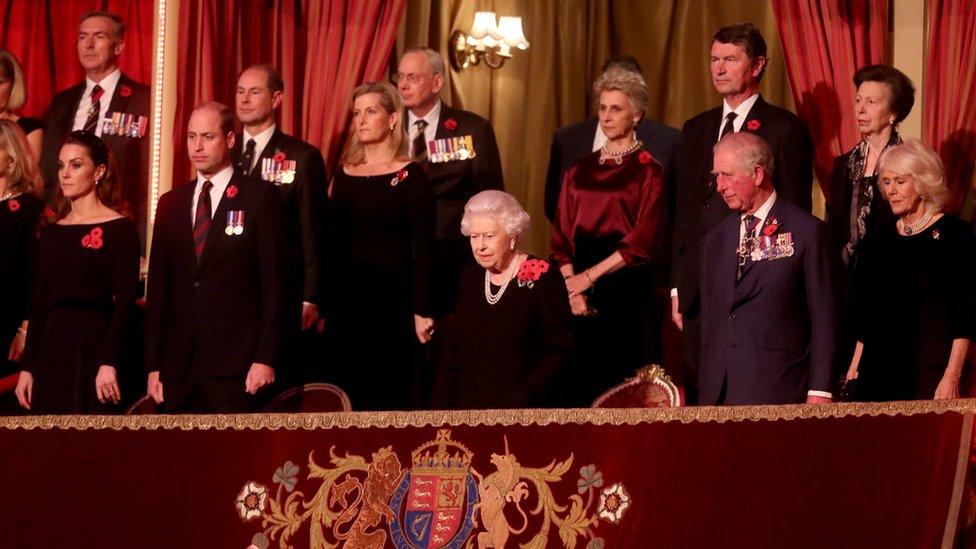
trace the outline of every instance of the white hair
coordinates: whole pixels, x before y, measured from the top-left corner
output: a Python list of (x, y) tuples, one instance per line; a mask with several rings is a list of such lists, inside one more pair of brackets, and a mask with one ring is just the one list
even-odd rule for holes
[(435, 74), (445, 75), (446, 70), (444, 62), (440, 54), (431, 48), (427, 47), (416, 47), (405, 50), (403, 55), (414, 53), (419, 53), (424, 55), (427, 61), (428, 67), (431, 73), (437, 75)]
[(472, 216), (488, 216), (496, 218), (510, 237), (518, 237), (529, 229), (531, 221), (529, 215), (512, 195), (498, 190), (486, 190), (475, 195), (466, 203), (460, 226), (462, 235), (470, 236), (470, 221)]

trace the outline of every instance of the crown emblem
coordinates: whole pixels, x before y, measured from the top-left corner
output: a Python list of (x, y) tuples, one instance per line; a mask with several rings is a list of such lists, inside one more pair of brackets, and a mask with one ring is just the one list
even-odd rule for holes
[(451, 429), (439, 429), (436, 438), (423, 444), (411, 453), (413, 475), (424, 474), (441, 474), (448, 473), (465, 474), (470, 466), (473, 454), (466, 446), (451, 439)]

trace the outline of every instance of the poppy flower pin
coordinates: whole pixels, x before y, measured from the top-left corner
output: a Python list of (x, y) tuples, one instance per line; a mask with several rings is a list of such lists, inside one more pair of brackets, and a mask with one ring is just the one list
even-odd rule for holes
[(765, 226), (762, 230), (762, 234), (765, 236), (771, 236), (775, 234), (778, 230), (780, 226), (779, 222), (774, 218), (770, 218)]
[(20, 202), (15, 199), (10, 199), (8, 202), (8, 207), (9, 211), (14, 212), (18, 211), (20, 208)]
[(455, 131), (457, 127), (457, 121), (452, 118), (448, 118), (443, 123), (443, 127), (448, 131)]
[(236, 185), (231, 185), (226, 188), (225, 194), (227, 198), (232, 199), (236, 197), (238, 193), (238, 189)]
[(755, 131), (759, 130), (761, 126), (761, 122), (759, 120), (753, 119), (754, 120), (749, 120), (746, 125), (747, 129), (750, 131)]
[(653, 157), (651, 153), (645, 150), (639, 153), (638, 159), (641, 164), (649, 164)]
[(273, 161), (276, 163), (281, 163), (285, 161), (286, 160), (286, 156), (284, 152), (280, 151), (276, 151), (276, 152), (273, 157)]
[(130, 97), (132, 94), (132, 89), (128, 86), (124, 85), (120, 87), (120, 95), (123, 97)]
[(408, 175), (408, 172), (405, 168), (398, 171), (396, 175), (392, 178), (390, 183), (391, 187), (395, 187), (402, 181), (406, 179)]
[(517, 275), (517, 282), (519, 287), (527, 287), (532, 288), (542, 275), (549, 270), (549, 264), (547, 261), (538, 259), (529, 259), (522, 264)]
[(99, 250), (103, 245), (102, 235), (104, 230), (100, 227), (95, 227), (81, 239), (82, 248)]

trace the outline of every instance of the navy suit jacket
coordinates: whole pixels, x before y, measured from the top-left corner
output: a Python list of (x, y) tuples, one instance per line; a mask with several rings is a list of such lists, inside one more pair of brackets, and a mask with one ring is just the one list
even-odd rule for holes
[[(551, 223), (554, 219), (563, 180), (564, 174), (575, 161), (591, 152), (598, 125), (598, 117), (593, 117), (586, 120), (557, 129), (553, 137), (545, 187), (544, 212)], [(643, 118), (636, 128), (637, 138), (642, 141), (647, 149), (664, 168), (666, 174), (671, 166), (672, 157), (680, 135), (678, 130), (665, 124)]]
[(740, 218), (737, 212), (730, 215), (707, 234), (703, 247), (701, 278), (701, 337), (700, 404), (716, 405), (725, 386), (724, 403), (741, 405), (799, 403), (805, 402), (808, 390), (830, 391), (835, 341), (835, 318), (832, 283), (824, 224), (810, 214), (778, 197), (766, 219), (767, 226), (773, 218), (781, 224), (776, 234), (792, 233), (795, 251), (791, 257), (746, 262), (741, 280), (736, 281)]
[[(148, 283), (145, 358), (146, 372), (159, 371), (166, 390), (166, 400), (176, 405), (195, 375), (212, 378), (245, 376), (254, 361), (276, 367), (282, 319), (281, 205), (278, 190), (274, 186), (235, 173), (228, 186), (238, 188), (235, 196), (223, 195), (218, 203), (199, 264), (193, 249), (191, 204), (196, 187), (193, 181), (163, 195), (158, 203), (152, 241)], [(244, 232), (239, 235), (227, 235), (225, 231), (229, 211), (243, 211)]]
[[(673, 234), (671, 273), (671, 285), (678, 288), (680, 312), (692, 316), (698, 311), (700, 251), (705, 234), (729, 214), (729, 210), (709, 178), (712, 167), (713, 148), (717, 141), (722, 120), (722, 106), (694, 116), (685, 123), (675, 153), (672, 172), (676, 198), (675, 223)], [(764, 139), (769, 146), (774, 156), (773, 184), (780, 198), (808, 211), (812, 210), (812, 171), (813, 149), (812, 140), (804, 122), (793, 113), (768, 103), (760, 96), (749, 112), (740, 131), (749, 131)]]

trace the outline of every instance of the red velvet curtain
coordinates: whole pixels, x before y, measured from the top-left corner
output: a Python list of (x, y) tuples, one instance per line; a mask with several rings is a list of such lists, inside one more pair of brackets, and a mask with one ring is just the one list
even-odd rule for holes
[(281, 71), (285, 82), (285, 98), (277, 121), (283, 131), (302, 138), (321, 148), (330, 170), (334, 167), (348, 126), (349, 94), (357, 84), (384, 78), (406, 0), (185, 0), (180, 3), (178, 97), (174, 135), (176, 164), (174, 186), (192, 174), (186, 156), (184, 137), (187, 119), (194, 106), (204, 101), (216, 100), (233, 107), (237, 75), (243, 67), (256, 62), (271, 62)]
[(783, 48), (787, 70), (798, 114), (809, 125), (815, 146), (814, 170), (819, 181), (829, 182), (834, 158), (853, 147), (859, 139), (853, 105), (856, 91), (851, 80), (855, 71), (862, 66), (884, 62), (888, 2), (872, 0), (771, 0)]
[(971, 184), (976, 160), (976, 56), (973, 51), (976, 46), (976, 12), (972, 0), (929, 0), (928, 52), (925, 81), (924, 127), (923, 132), (925, 142), (933, 146), (945, 164), (947, 183), (952, 194), (947, 209), (951, 212), (958, 211)]
[(126, 25), (125, 39), (126, 47), (120, 59), (120, 66), (130, 77), (149, 84), (151, 78), (154, 8), (152, 0), (0, 0), (0, 45), (13, 53), (23, 66), (27, 88), (27, 103), (19, 110), (22, 115), (39, 116), (43, 114), (54, 94), (81, 81), (85, 75), (78, 61), (76, 43), (78, 20), (81, 15), (91, 10), (108, 10), (122, 17)]

